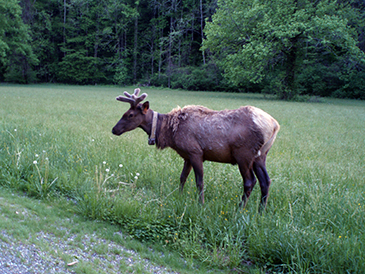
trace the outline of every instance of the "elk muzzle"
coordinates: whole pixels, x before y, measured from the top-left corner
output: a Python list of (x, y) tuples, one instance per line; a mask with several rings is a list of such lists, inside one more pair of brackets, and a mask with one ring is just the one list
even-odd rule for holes
[(121, 133), (120, 134), (116, 128), (115, 126), (112, 130), (112, 134), (113, 134), (118, 136), (122, 134)]

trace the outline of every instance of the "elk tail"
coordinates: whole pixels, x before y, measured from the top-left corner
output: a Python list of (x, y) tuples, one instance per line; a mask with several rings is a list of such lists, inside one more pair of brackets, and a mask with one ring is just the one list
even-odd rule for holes
[(267, 140), (265, 140), (265, 142), (259, 151), (256, 157), (258, 157), (262, 155), (266, 155), (272, 146), (280, 129), (280, 127), (279, 123), (275, 120), (273, 118), (271, 132), (271, 137)]

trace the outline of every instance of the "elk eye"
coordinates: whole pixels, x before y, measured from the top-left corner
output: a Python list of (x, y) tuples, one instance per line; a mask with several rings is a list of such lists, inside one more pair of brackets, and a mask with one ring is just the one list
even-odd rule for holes
[(129, 114), (128, 118), (132, 118), (133, 116), (133, 114)]

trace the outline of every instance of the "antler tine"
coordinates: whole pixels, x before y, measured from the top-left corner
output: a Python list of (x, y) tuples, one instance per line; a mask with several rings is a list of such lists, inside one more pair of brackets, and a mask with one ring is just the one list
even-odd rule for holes
[(121, 96), (116, 97), (116, 100), (124, 102), (127, 102), (131, 104), (131, 106), (134, 106), (135, 104), (135, 100), (131, 98), (124, 97), (120, 95)]
[(148, 95), (145, 93), (142, 94), (142, 95), (135, 99), (135, 104), (138, 105), (138, 103), (139, 103), (145, 99)]
[(133, 98), (133, 95), (130, 94), (126, 91), (124, 91), (124, 95), (129, 98)]
[(133, 94), (129, 94), (127, 91), (124, 91), (124, 95), (129, 98), (131, 98), (135, 100), (139, 94), (140, 93), (140, 89), (138, 88), (136, 89), (135, 89)]
[(137, 97), (140, 92), (140, 90), (141, 89), (137, 88), (132, 95), (125, 91), (124, 90), (124, 95), (127, 97), (120, 96), (116, 97), (116, 100), (124, 102), (127, 102), (131, 104), (131, 107), (135, 107), (148, 96), (146, 95), (148, 94), (144, 93), (141, 96)]
[(134, 91), (134, 95), (137, 96), (139, 95), (140, 91), (139, 87), (138, 89), (137, 87)]
[[(136, 100), (138, 97), (137, 98), (138, 94), (139, 96), (140, 90), (141, 89), (137, 88), (133, 91), (135, 92), (131, 95), (130, 94), (131, 97), (129, 98), (132, 98)], [(136, 104), (137, 106), (137, 103)]]

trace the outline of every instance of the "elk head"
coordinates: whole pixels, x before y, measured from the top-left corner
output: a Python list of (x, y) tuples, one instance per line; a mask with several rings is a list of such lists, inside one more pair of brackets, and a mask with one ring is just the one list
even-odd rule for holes
[(138, 97), (140, 90), (141, 89), (137, 88), (132, 95), (125, 91), (124, 94), (127, 97), (119, 96), (116, 99), (116, 100), (130, 103), (131, 106), (129, 110), (123, 114), (122, 118), (118, 122), (112, 129), (112, 133), (116, 135), (120, 135), (126, 132), (142, 126), (146, 123), (146, 115), (149, 108), (149, 103), (148, 101), (143, 104), (139, 103), (144, 100), (148, 95), (145, 93)]

